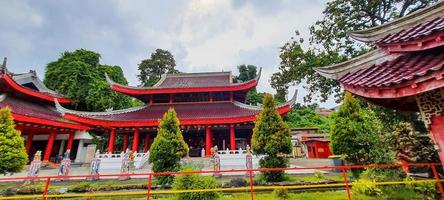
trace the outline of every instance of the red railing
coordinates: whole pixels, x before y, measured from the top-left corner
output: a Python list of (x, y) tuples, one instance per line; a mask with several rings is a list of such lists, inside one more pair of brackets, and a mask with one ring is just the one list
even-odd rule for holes
[[(236, 173), (246, 173), (249, 177), (249, 192), (252, 200), (254, 199), (254, 192), (255, 188), (253, 182), (253, 176), (255, 172), (289, 171), (306, 170), (331, 170), (340, 169), (343, 177), (343, 185), (346, 191), (348, 200), (351, 200), (350, 185), (347, 176), (347, 170), (356, 169), (381, 168), (393, 168), (410, 166), (413, 167), (430, 167), (433, 173), (434, 179), (438, 187), (442, 199), (444, 200), (444, 190), (436, 168), (436, 166), (441, 166), (441, 163), (425, 163), (415, 164), (390, 164), (368, 165), (337, 166), (313, 167), (307, 167), (299, 168), (301, 167), (287, 168), (265, 168), (253, 169), (231, 170), (224, 170), (216, 171), (212, 170), (206, 171), (169, 172), (149, 173), (114, 174), (86, 175), (55, 176), (24, 177), (10, 177), (0, 178), (0, 182), (13, 182), (31, 180), (45, 180), (45, 185), (41, 197), (44, 200), (49, 197), (58, 197), (60, 198), (77, 196), (75, 197), (88, 196), (112, 196), (116, 195), (112, 193), (100, 194), (81, 194), (69, 195), (71, 194), (63, 195), (48, 195), (48, 191), (51, 180), (70, 179), (106, 178), (113, 177), (123, 177), (127, 176), (135, 178), (135, 177), (148, 178), (146, 195), (148, 200), (152, 197), (152, 179), (157, 176), (172, 175), (201, 174), (213, 174)], [(384, 183), (404, 184), (410, 183), (408, 181), (403, 181), (405, 182), (380, 182), (382, 186)], [(217, 189), (204, 189), (199, 191), (222, 191), (223, 189), (219, 188)], [(17, 199), (17, 195), (13, 197), (0, 197), (0, 199)], [(24, 196), (25, 199), (31, 197), (33, 198), (37, 197), (35, 194), (30, 196)], [(138, 192), (140, 193), (130, 193), (139, 195), (146, 194)], [(175, 193), (182, 193), (187, 191), (176, 191)], [(333, 184), (325, 184), (327, 187)], [(118, 193), (119, 196), (125, 193)], [(174, 192), (168, 192), (170, 195)], [(223, 191), (229, 191), (228, 189)], [(410, 181), (412, 183), (415, 181)], [(193, 190), (192, 192), (197, 192)]]

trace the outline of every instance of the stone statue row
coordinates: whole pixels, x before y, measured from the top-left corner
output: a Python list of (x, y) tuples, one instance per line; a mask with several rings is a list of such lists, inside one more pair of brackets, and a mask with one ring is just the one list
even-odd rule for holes
[[(134, 158), (135, 156), (133, 152), (127, 149), (123, 156), (120, 173), (119, 180), (126, 180), (130, 179), (129, 174), (134, 173), (135, 167)], [(41, 151), (37, 151), (34, 156), (32, 161), (29, 166), (27, 171), (27, 175), (28, 179), (27, 179), (26, 183), (32, 183), (38, 179), (39, 173), (42, 166)], [(59, 166), (58, 170), (57, 175), (61, 177), (59, 180), (63, 181), (67, 179), (71, 170), (70, 150), (67, 150), (64, 154)], [(87, 179), (93, 181), (99, 179), (99, 173), (101, 161), (99, 157), (100, 152), (101, 151), (97, 150), (93, 159), (92, 159), (89, 171), (89, 175)]]

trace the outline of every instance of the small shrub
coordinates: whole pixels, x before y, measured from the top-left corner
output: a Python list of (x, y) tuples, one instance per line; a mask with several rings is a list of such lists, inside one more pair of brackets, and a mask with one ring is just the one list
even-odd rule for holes
[(273, 194), (272, 192), (273, 196), (274, 196), (278, 199), (284, 200), (289, 199), (288, 189), (284, 188), (276, 188), (275, 190), (274, 188)]
[(229, 188), (236, 187), (244, 187), (248, 186), (248, 184), (246, 180), (242, 178), (234, 178), (236, 179), (231, 179), (230, 181), (225, 184), (225, 187)]
[[(284, 168), (288, 166), (288, 159), (280, 157), (277, 157), (268, 156), (264, 157), (259, 160), (259, 165), (263, 168)], [(280, 182), (285, 180), (285, 172), (283, 171), (271, 171), (267, 172), (262, 172), (264, 180), (267, 182)]]
[(375, 181), (363, 179), (361, 179), (354, 182), (353, 183), (352, 188), (352, 192), (357, 194), (361, 194), (371, 196), (378, 196), (382, 195), (382, 190), (379, 188), (377, 186)]
[(43, 188), (40, 186), (29, 184), (31, 185), (24, 185), (20, 187), (17, 191), (17, 194), (41, 194), (43, 192)]
[[(437, 188), (436, 182), (419, 182), (417, 183), (407, 184), (407, 188), (416, 192), (424, 195), (425, 199), (435, 199), (437, 194)], [(409, 176), (404, 179), (404, 181), (410, 181), (415, 180), (414, 178)]]
[(314, 176), (318, 179), (321, 180), (325, 179), (325, 178), (324, 174), (320, 171), (319, 170), (315, 170), (314, 172)]
[(92, 183), (88, 182), (80, 182), (74, 185), (69, 187), (68, 190), (68, 191), (75, 192), (87, 192), (91, 191), (93, 187)]
[[(183, 190), (204, 189), (213, 189), (218, 187), (218, 184), (215, 178), (211, 176), (203, 176), (196, 174), (187, 174), (183, 175), (177, 175), (172, 185), (174, 189), (179, 190)], [(192, 192), (182, 193), (178, 195), (178, 199), (183, 200), (215, 200), (219, 198), (219, 194), (216, 192), (211, 191), (207, 192)], [(191, 169), (186, 169), (183, 171), (191, 171)]]
[(360, 176), (361, 179), (365, 179), (377, 181), (401, 181), (405, 177), (405, 173), (399, 168), (367, 168)]

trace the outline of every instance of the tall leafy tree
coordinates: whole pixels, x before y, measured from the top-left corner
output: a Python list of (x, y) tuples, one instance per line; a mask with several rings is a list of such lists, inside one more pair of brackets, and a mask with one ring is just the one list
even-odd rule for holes
[(307, 101), (311, 101), (315, 97), (319, 97), (321, 101), (325, 101), (330, 95), (335, 95), (338, 101), (342, 98), (342, 93), (339, 85), (336, 81), (324, 78), (313, 71), (313, 67), (320, 67), (340, 62), (368, 51), (371, 48), (364, 44), (355, 41), (348, 36), (347, 32), (366, 29), (375, 26), (383, 24), (396, 18), (398, 18), (434, 3), (437, 0), (422, 0), (418, 1), (404, 0), (374, 0), (370, 1), (366, 0), (334, 0), (328, 2), (323, 12), (323, 18), (310, 27), (310, 39), (308, 44), (309, 48), (304, 49), (304, 40), (299, 37), (298, 31), (296, 31), (296, 36), (291, 38), (281, 49), (280, 56), (281, 60), (280, 71), (274, 74), (271, 79), (271, 86), (276, 89), (280, 97), (285, 96), (286, 89), (292, 84), (306, 83), (306, 88), (309, 93), (303, 98)]
[[(238, 76), (234, 76), (233, 78), (233, 82), (243, 82), (251, 80), (257, 77), (257, 67), (254, 65), (247, 65), (243, 64), (238, 66), (237, 67), (239, 74)], [(252, 89), (247, 93), (246, 98), (246, 103), (252, 105), (257, 105), (261, 103), (264, 96), (264, 93), (258, 93), (256, 89)]]
[(316, 111), (317, 105), (315, 104), (311, 105), (303, 106), (299, 104), (296, 104), (294, 108), (284, 117), (284, 121), (291, 127), (289, 128), (307, 128), (316, 127), (320, 129), (318, 130), (324, 133), (325, 133), (329, 131), (329, 126), (330, 126), (328, 117), (322, 116), (318, 113)]
[(61, 54), (60, 58), (55, 61), (49, 63), (46, 68), (44, 82), (47, 87), (51, 89), (59, 92), (69, 98), (72, 98), (76, 109), (90, 111), (103, 111), (107, 109), (119, 109), (131, 106), (133, 103), (132, 99), (124, 95), (118, 93), (111, 90), (105, 79), (105, 72), (115, 81), (126, 86), (127, 82), (123, 74), (122, 69), (118, 66), (103, 65), (99, 63), (100, 58), (100, 54), (95, 52), (83, 49), (79, 49), (72, 52), (65, 52)]
[[(171, 107), (164, 115), (161, 121), (160, 121), (158, 133), (153, 143), (150, 148), (149, 162), (152, 163), (152, 168), (153, 172), (174, 172), (180, 170), (180, 159), (186, 156), (188, 150), (188, 146), (184, 140), (181, 132), (179, 126), (179, 121), (176, 112)], [(167, 185), (171, 184), (173, 180), (173, 176), (158, 176), (157, 179), (160, 185)]]
[(12, 173), (19, 172), (24, 168), (28, 159), (24, 145), (24, 141), (21, 136), (21, 132), (15, 129), (15, 125), (9, 108), (0, 109), (0, 156), (0, 174)]
[[(261, 168), (284, 168), (288, 166), (288, 159), (282, 156), (282, 154), (287, 154), (291, 153), (292, 146), (290, 132), (288, 127), (275, 108), (275, 101), (270, 94), (265, 94), (261, 111), (256, 120), (251, 143), (254, 154), (265, 155), (265, 157), (260, 159), (259, 163)], [(272, 172), (264, 172), (263, 174), (266, 181), (276, 182), (284, 180), (284, 171), (274, 171)]]
[(140, 82), (142, 86), (152, 86), (160, 80), (162, 74), (169, 73), (179, 73), (179, 71), (175, 69), (176, 64), (173, 55), (169, 51), (161, 49), (156, 49), (154, 53), (151, 54), (150, 58), (141, 61), (138, 68), (140, 72), (138, 76)]
[(383, 151), (381, 136), (382, 124), (376, 117), (373, 112), (370, 112), (362, 108), (358, 100), (353, 97), (352, 94), (347, 92), (342, 104), (339, 108), (339, 111), (331, 114), (330, 145), (333, 153), (339, 155), (344, 155), (347, 161), (353, 164), (371, 164), (387, 161), (382, 159), (388, 155)]

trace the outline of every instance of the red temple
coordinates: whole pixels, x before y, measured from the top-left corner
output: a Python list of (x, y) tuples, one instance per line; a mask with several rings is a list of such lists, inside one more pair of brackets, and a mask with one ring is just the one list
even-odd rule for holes
[[(261, 72), (254, 80), (233, 84), (231, 72), (196, 73), (166, 74), (152, 87), (134, 87), (119, 85), (106, 76), (107, 80), (113, 90), (134, 97), (143, 101), (145, 105), (127, 109), (104, 112), (83, 112), (66, 109), (56, 102), (56, 106), (59, 112), (63, 114), (63, 118), (93, 127), (109, 135), (108, 152), (122, 151), (127, 148), (131, 137), (132, 141), (131, 150), (136, 152), (147, 151), (151, 142), (151, 138), (155, 137), (160, 119), (169, 108), (174, 108), (179, 119), (184, 138), (190, 148), (190, 156), (200, 156), (203, 147), (206, 155), (210, 156), (210, 148), (217, 145), (219, 149), (230, 149), (245, 148), (250, 142), (255, 119), (261, 110), (259, 106), (245, 105), (245, 99), (248, 91), (256, 87)], [(295, 100), (295, 96), (289, 101), (276, 107), (277, 111), (282, 115), (290, 111)], [(114, 149), (116, 134), (123, 134), (123, 149)]]
[[(63, 104), (69, 104), (71, 100), (45, 87), (43, 83), (37, 78), (34, 71), (22, 74), (14, 74), (7, 71), (6, 66), (6, 58), (0, 70), (0, 108), (9, 107), (12, 111), (12, 115), (15, 121), (17, 129), (21, 131), (23, 136), (26, 137), (26, 150), (28, 154), (34, 154), (38, 149), (44, 153), (43, 160), (48, 161), (52, 158), (57, 157), (57, 152), (72, 149), (73, 155), (77, 153), (78, 146), (81, 139), (82, 131), (89, 130), (89, 126), (82, 125), (76, 122), (64, 119), (60, 113), (55, 108), (55, 104), (54, 99)], [(76, 142), (73, 141), (77, 135)]]
[(423, 120), (436, 144), (441, 161), (444, 162), (444, 86), (444, 1), (439, 1), (434, 5), (417, 11), (406, 16), (385, 24), (365, 30), (350, 33), (351, 37), (374, 46), (375, 50), (363, 55), (339, 64), (316, 69), (321, 75), (338, 80), (346, 90), (367, 100), (372, 103), (394, 109), (420, 112)]

